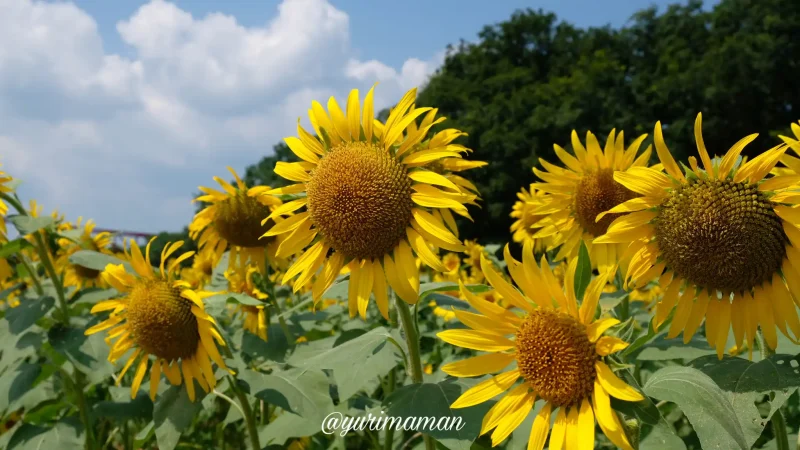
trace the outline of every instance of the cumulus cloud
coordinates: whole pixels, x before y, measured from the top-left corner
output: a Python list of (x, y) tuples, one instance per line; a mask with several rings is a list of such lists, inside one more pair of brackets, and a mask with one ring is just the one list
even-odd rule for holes
[(382, 82), (376, 93), (376, 109), (388, 106), (404, 91), (425, 81), (443, 59), (443, 52), (428, 60), (411, 58), (398, 70), (375, 60), (362, 62), (354, 59), (347, 14), (323, 0), (284, 0), (261, 26), (244, 27), (232, 16), (215, 12), (198, 18), (171, 2), (152, 0), (116, 25), (116, 31), (131, 51), (128, 57), (106, 52), (95, 20), (73, 3), (30, 0), (0, 0), (0, 41), (14, 44), (0, 46), (0, 160), (5, 171), (23, 180), (22, 197), (37, 198), (48, 211), (57, 207), (70, 217), (92, 217), (104, 228), (151, 232), (180, 228), (190, 220), (194, 208), (189, 202), (198, 185), (212, 184), (211, 176), (223, 173), (226, 164), (240, 170), (267, 154), (282, 137), (294, 133), (298, 117), (304, 117), (312, 99), (325, 101), (331, 94), (343, 99), (352, 86), (366, 90), (376, 81)]

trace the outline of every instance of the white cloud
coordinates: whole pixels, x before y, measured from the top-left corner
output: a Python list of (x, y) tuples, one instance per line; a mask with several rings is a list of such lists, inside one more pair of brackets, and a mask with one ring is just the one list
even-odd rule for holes
[(424, 83), (443, 58), (443, 52), (426, 61), (411, 57), (398, 71), (376, 60), (361, 62), (352, 58), (348, 15), (323, 0), (283, 0), (273, 17), (260, 26), (244, 27), (232, 16), (216, 13), (199, 18), (164, 0), (152, 0), (115, 26), (123, 42), (131, 48), (130, 57), (105, 52), (96, 21), (73, 3), (26, 0), (0, 0), (0, 41), (14, 44), (0, 46), (0, 159), (6, 172), (24, 180), (21, 194), (38, 199), (48, 211), (57, 207), (71, 217), (93, 217), (101, 227), (140, 231), (180, 228), (190, 220), (193, 207), (188, 201), (198, 185), (206, 185), (229, 164), (239, 171), (268, 152), (283, 136), (294, 134), (298, 117), (304, 118), (312, 100), (325, 101), (331, 94), (343, 99), (350, 88), (368, 89), (376, 80), (382, 83), (376, 91), (376, 110), (391, 104), (408, 88)]

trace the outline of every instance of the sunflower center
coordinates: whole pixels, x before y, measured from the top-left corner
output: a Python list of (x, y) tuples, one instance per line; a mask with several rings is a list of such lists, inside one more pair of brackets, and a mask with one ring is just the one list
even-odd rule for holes
[(694, 180), (671, 191), (671, 195), (662, 205), (658, 216), (654, 221), (656, 242), (667, 265), (677, 274), (696, 285), (725, 292), (739, 292), (748, 290), (768, 280), (780, 269), (788, 240), (783, 230), (781, 219), (774, 212), (772, 202), (752, 184), (727, 180)]
[(618, 183), (613, 178), (613, 169), (600, 169), (593, 172), (585, 173), (578, 183), (574, 199), (574, 209), (575, 215), (582, 229), (593, 236), (597, 237), (605, 234), (611, 222), (621, 214), (607, 214), (599, 221), (595, 220), (598, 214), (602, 213), (628, 200), (635, 198), (637, 194)]
[(133, 341), (146, 352), (169, 361), (181, 358), (189, 358), (195, 354), (200, 340), (197, 319), (191, 309), (193, 302), (180, 296), (181, 291), (164, 280), (142, 280), (134, 286), (129, 296), (130, 301), (127, 311), (127, 320), (131, 324)]
[(569, 406), (578, 404), (592, 392), (596, 376), (595, 365), (597, 357), (594, 344), (589, 341), (585, 327), (569, 315), (553, 311), (539, 309), (531, 312), (516, 333), (517, 360), (518, 367), (525, 380), (540, 397), (558, 406)]
[(308, 209), (313, 222), (319, 229), (332, 248), (351, 258), (366, 259), (380, 257), (392, 250), (405, 235), (405, 231), (410, 221), (413, 204), (411, 197), (411, 182), (405, 169), (396, 159), (382, 149), (364, 142), (347, 142), (336, 147), (320, 161), (307, 185)]
[(247, 248), (262, 247), (266, 245), (267, 239), (259, 239), (271, 226), (271, 222), (267, 222), (263, 227), (260, 222), (270, 214), (269, 207), (259, 202), (256, 198), (249, 196), (245, 193), (240, 191), (223, 201), (217, 203), (214, 226), (221, 237), (233, 245)]

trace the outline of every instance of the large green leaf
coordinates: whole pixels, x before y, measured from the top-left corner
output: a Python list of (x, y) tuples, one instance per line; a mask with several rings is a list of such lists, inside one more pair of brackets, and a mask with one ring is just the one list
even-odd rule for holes
[(11, 333), (10, 328), (10, 324), (4, 320), (0, 320), (0, 373), (20, 360), (35, 354), (37, 349), (44, 343), (45, 339), (44, 332), (38, 327), (34, 327), (20, 336)]
[[(727, 356), (721, 361), (715, 355), (699, 358), (691, 362), (691, 366), (698, 369), (709, 376), (727, 395), (742, 426), (748, 445), (752, 446), (761, 435), (764, 428), (772, 416), (800, 386), (800, 359), (787, 355), (773, 355), (764, 360), (754, 362), (741, 358)], [(769, 402), (769, 410), (764, 418), (756, 405), (769, 394), (775, 394)]]
[(153, 403), (144, 391), (139, 391), (135, 400), (130, 400), (128, 394), (128, 401), (102, 401), (93, 405), (93, 414), (97, 417), (101, 417), (116, 421), (123, 423), (128, 420), (135, 419), (140, 419), (149, 420), (153, 415)]
[(127, 272), (134, 273), (133, 269), (129, 262), (121, 260), (111, 255), (89, 250), (80, 250), (69, 256), (69, 261), (73, 264), (99, 271), (103, 271), (108, 264), (115, 264), (113, 265), (123, 264)]
[(111, 288), (107, 289), (97, 288), (92, 288), (86, 288), (82, 290), (75, 296), (71, 302), (73, 304), (85, 303), (88, 304), (94, 304), (101, 301), (107, 300), (120, 294), (116, 289)]
[(202, 407), (202, 400), (205, 396), (204, 392), (196, 382), (195, 391), (197, 397), (194, 402), (190, 401), (185, 385), (171, 386), (157, 398), (153, 410), (153, 419), (159, 450), (172, 450), (177, 446), (181, 433), (190, 427), (196, 414)]
[(689, 367), (671, 366), (659, 370), (652, 375), (644, 387), (645, 393), (650, 397), (676, 403), (692, 424), (704, 448), (736, 449), (749, 449), (744, 430), (728, 397), (710, 377), (699, 370)]
[(0, 259), (5, 258), (20, 252), (22, 249), (33, 247), (26, 239), (22, 238), (18, 238), (3, 244), (5, 245), (0, 246)]
[(285, 413), (280, 415), (268, 424), (259, 428), (259, 438), (262, 446), (275, 445), (283, 446), (288, 439), (301, 437), (311, 436), (320, 432), (322, 420), (309, 419), (293, 414)]
[(716, 355), (715, 349), (710, 348), (706, 340), (697, 334), (685, 345), (681, 338), (670, 339), (656, 338), (649, 343), (641, 346), (638, 353), (625, 355), (640, 360), (658, 361), (663, 360), (692, 360), (703, 356), (712, 355)]
[(574, 279), (574, 286), (575, 294), (577, 299), (582, 299), (586, 289), (590, 282), (592, 275), (592, 267), (588, 249), (585, 243), (581, 240), (577, 263), (577, 266)]
[(20, 235), (27, 235), (35, 232), (41, 229), (49, 227), (55, 223), (55, 219), (50, 216), (45, 216), (37, 217), (18, 215), (14, 215), (6, 217), (16, 228)]
[(83, 427), (76, 417), (71, 417), (58, 422), (52, 427), (44, 427), (27, 424), (24, 424), (17, 429), (9, 441), (7, 450), (42, 450), (47, 449), (70, 450), (82, 450), (84, 445), (83, 438)]
[(104, 342), (104, 333), (96, 333), (90, 336), (84, 334), (85, 328), (67, 328), (59, 325), (53, 327), (48, 333), (48, 338), (54, 349), (66, 357), (87, 376), (87, 387), (100, 382), (107, 380), (114, 371), (114, 365), (107, 361), (110, 346)]
[(0, 412), (14, 409), (19, 400), (32, 389), (37, 378), (41, 372), (41, 366), (37, 364), (23, 363), (13, 369), (6, 371), (0, 378)]
[(379, 327), (348, 341), (332, 347), (310, 358), (290, 358), (290, 363), (299, 367), (310, 369), (331, 369), (338, 388), (339, 399), (344, 400), (348, 399), (361, 389), (387, 374), (391, 370), (402, 360), (398, 350), (388, 340), (392, 336), (385, 328)]
[[(478, 437), (483, 417), (494, 402), (486, 402), (469, 408), (453, 409), (449, 407), (461, 394), (467, 388), (463, 385), (450, 379), (436, 384), (430, 383), (414, 384), (402, 387), (391, 394), (384, 402), (387, 416), (403, 418), (404, 429), (407, 421), (410, 427), (412, 420), (415, 420), (416, 429), (441, 441), (447, 448), (456, 449), (469, 449), (472, 442)], [(444, 425), (444, 421), (449, 421), (453, 426), (448, 427), (440, 426), (431, 427), (431, 422)], [(421, 423), (419, 419), (429, 419)]]
[(55, 302), (52, 297), (44, 297), (37, 299), (27, 299), (21, 303), (18, 307), (8, 310), (5, 318), (9, 324), (9, 330), (14, 334), (20, 334), (29, 328), (39, 319), (45, 316), (53, 306)]
[(301, 369), (293, 369), (286, 371), (274, 370), (270, 375), (245, 369), (238, 374), (238, 380), (246, 384), (250, 394), (271, 404), (310, 420), (321, 420), (334, 407), (330, 395), (330, 383), (327, 377), (320, 371)]

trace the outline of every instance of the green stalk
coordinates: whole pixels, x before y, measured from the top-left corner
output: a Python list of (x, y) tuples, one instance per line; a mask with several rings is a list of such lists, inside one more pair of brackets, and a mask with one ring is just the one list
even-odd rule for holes
[[(775, 411), (770, 420), (773, 433), (775, 436), (777, 450), (789, 450), (788, 431), (781, 409), (780, 408)], [(762, 360), (766, 359), (775, 353), (768, 345), (760, 328), (757, 333), (757, 341), (761, 355)], [(774, 394), (769, 397), (774, 398)]]
[(42, 286), (38, 278), (38, 276), (31, 265), (27, 261), (24, 255), (20, 254), (20, 262), (25, 268), (28, 272), (33, 282), (36, 291), (38, 295), (43, 295), (44, 291)]
[(38, 253), (48, 275), (51, 279), (55, 287), (59, 304), (63, 318), (64, 325), (69, 326), (69, 312), (67, 303), (61, 278), (56, 272), (52, 262), (44, 240), (38, 231), (34, 233), (37, 244)]
[(251, 445), (254, 450), (261, 450), (259, 438), (255, 420), (252, 409), (247, 398), (245, 393), (238, 387), (236, 380), (229, 376), (228, 380), (231, 387), (238, 399), (246, 422)]
[[(423, 382), (423, 376), (421, 358), (419, 344), (419, 338), (409, 306), (402, 300), (395, 296), (395, 304), (405, 336), (408, 348), (408, 352), (407, 369), (414, 383), (419, 384)], [(423, 434), (426, 450), (436, 450), (436, 445), (434, 439), (427, 434)]]
[[(396, 374), (394, 368), (388, 374), (386, 386), (384, 390), (384, 399), (386, 398), (393, 392), (394, 386), (396, 383)], [(394, 438), (394, 427), (387, 427), (385, 435), (384, 450), (392, 450), (392, 446)]]

